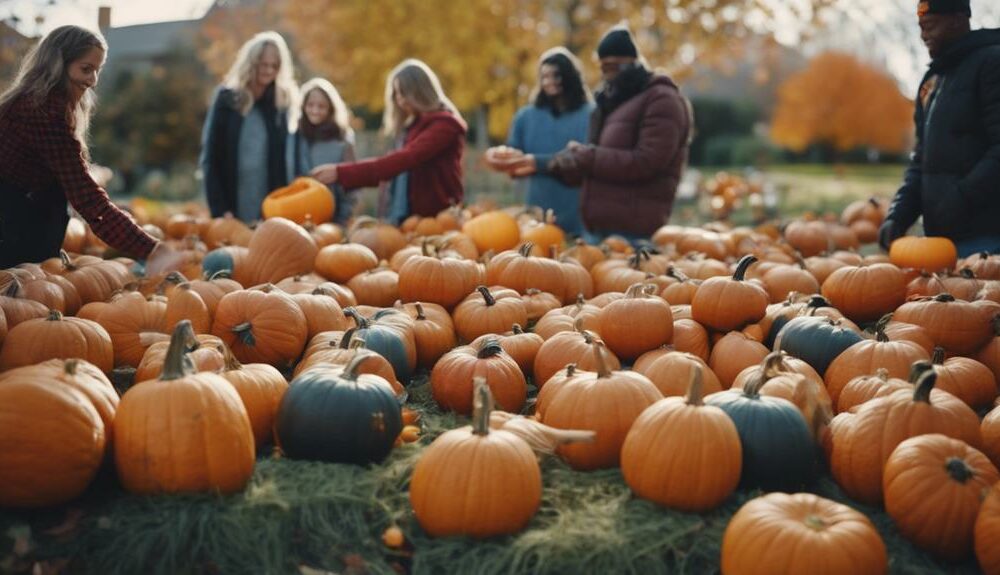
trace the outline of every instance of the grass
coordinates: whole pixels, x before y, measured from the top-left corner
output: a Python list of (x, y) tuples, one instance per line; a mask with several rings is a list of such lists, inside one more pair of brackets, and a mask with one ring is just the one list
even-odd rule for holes
[[(720, 508), (705, 515), (674, 512), (633, 497), (617, 469), (586, 473), (575, 472), (553, 457), (542, 462), (544, 485), (541, 508), (526, 530), (516, 535), (483, 541), (455, 538), (431, 539), (421, 531), (410, 510), (406, 490), (412, 468), (424, 447), (442, 431), (467, 423), (463, 418), (436, 410), (426, 384), (414, 389), (410, 401), (423, 411), (424, 437), (417, 443), (397, 448), (384, 463), (370, 468), (262, 457), (246, 490), (229, 497), (206, 495), (143, 497), (123, 493), (107, 470), (84, 497), (64, 508), (35, 512), (0, 511), (0, 572), (31, 572), (32, 564), (57, 565), (68, 558), (67, 572), (108, 575), (130, 574), (299, 573), (392, 573), (545, 574), (590, 573), (717, 573), (722, 535), (733, 512), (759, 492), (739, 491)], [(814, 486), (815, 493), (855, 506), (872, 518), (889, 548), (892, 573), (977, 573), (975, 564), (949, 565), (938, 563), (903, 539), (883, 512), (849, 502), (828, 476)], [(381, 532), (390, 525), (400, 525), (406, 536), (408, 546), (396, 552), (380, 544)]]

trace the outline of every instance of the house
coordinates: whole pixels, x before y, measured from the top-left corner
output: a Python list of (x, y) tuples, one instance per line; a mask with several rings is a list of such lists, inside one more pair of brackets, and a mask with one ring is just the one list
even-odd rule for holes
[(21, 59), (36, 40), (22, 34), (6, 22), (0, 21), (0, 82), (5, 84), (11, 80), (17, 72)]
[(99, 28), (108, 43), (109, 52), (102, 74), (102, 84), (107, 85), (114, 85), (113, 79), (119, 74), (126, 71), (138, 73), (150, 71), (175, 45), (192, 43), (196, 41), (201, 23), (200, 19), (163, 22), (120, 27), (111, 27), (111, 7), (100, 7), (99, 12)]

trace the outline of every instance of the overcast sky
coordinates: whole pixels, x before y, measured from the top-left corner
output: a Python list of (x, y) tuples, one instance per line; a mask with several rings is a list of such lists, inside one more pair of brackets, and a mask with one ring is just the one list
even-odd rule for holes
[[(852, 52), (887, 69), (899, 80), (902, 90), (911, 97), (927, 64), (928, 59), (920, 41), (916, 20), (916, 0), (837, 0), (837, 9), (828, 15), (826, 31), (818, 38), (802, 48), (810, 54), (825, 48), (833, 48)], [(0, 0), (0, 19), (14, 13), (22, 19), (21, 29), (28, 33), (44, 32), (56, 26), (73, 23), (96, 26), (99, 5), (112, 6), (112, 25), (117, 27), (152, 22), (198, 18), (211, 6), (214, 0), (57, 0), (51, 5), (52, 0)], [(808, 14), (809, 0), (764, 0), (772, 9), (776, 19), (777, 40), (789, 45), (801, 44), (795, 19)], [(972, 0), (975, 27), (1000, 27), (1000, 0)], [(45, 21), (40, 28), (34, 24), (34, 17), (40, 13), (45, 14)]]

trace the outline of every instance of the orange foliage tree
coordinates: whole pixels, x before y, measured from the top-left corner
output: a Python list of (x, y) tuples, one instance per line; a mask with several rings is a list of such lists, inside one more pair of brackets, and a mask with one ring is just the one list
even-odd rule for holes
[(814, 58), (806, 69), (784, 81), (778, 92), (778, 100), (771, 126), (771, 138), (777, 144), (799, 153), (814, 144), (828, 144), (838, 151), (846, 151), (860, 147), (870, 147), (888, 153), (902, 153), (910, 147), (913, 128), (913, 103), (901, 93), (895, 80), (885, 72), (862, 62), (850, 55), (836, 52), (825, 52)]

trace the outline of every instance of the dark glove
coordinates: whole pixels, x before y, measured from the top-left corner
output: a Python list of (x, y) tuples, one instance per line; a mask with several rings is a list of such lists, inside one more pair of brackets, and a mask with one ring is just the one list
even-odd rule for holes
[(549, 172), (559, 180), (567, 185), (577, 187), (582, 183), (582, 174), (573, 153), (569, 149), (564, 149), (554, 155), (547, 166)]
[(878, 243), (884, 250), (888, 251), (893, 241), (898, 238), (904, 235), (905, 230), (900, 230), (896, 222), (890, 219), (886, 219), (879, 228), (878, 233)]

